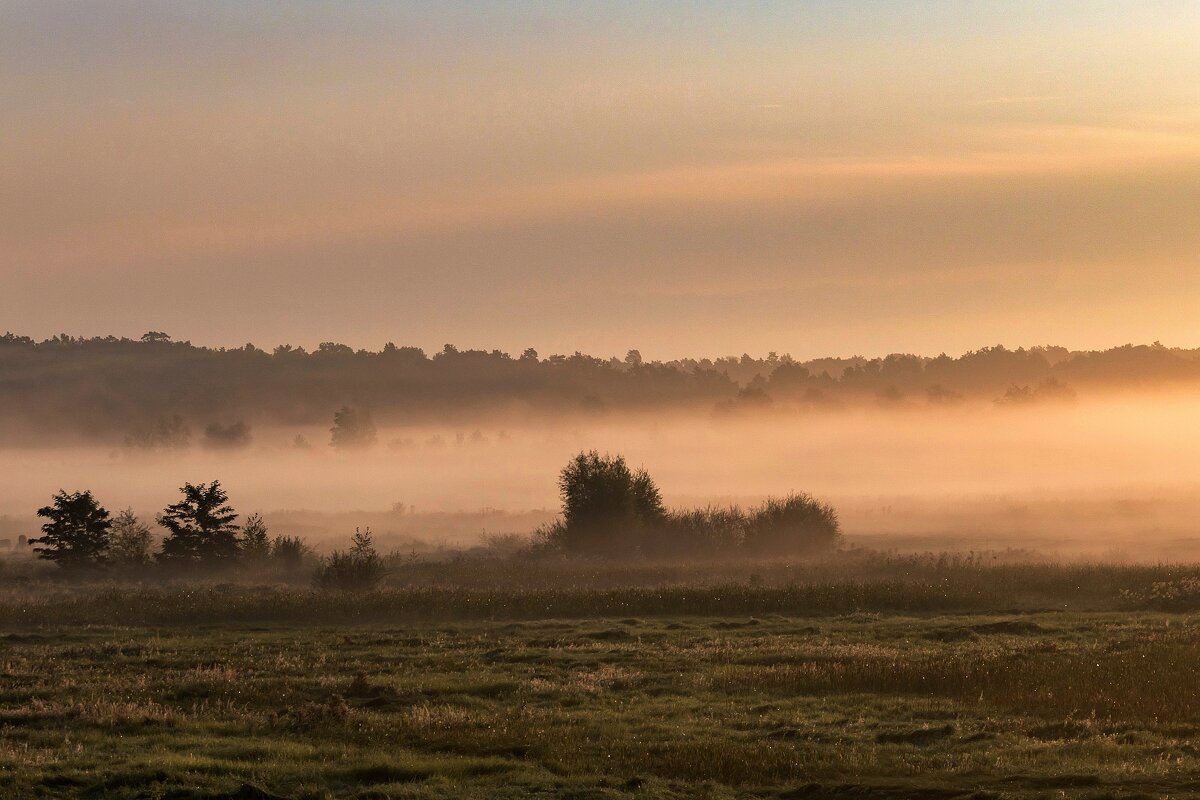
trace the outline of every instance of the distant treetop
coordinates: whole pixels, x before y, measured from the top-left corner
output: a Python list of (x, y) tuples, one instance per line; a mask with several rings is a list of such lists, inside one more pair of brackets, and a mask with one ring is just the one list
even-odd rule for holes
[[(431, 356), (420, 348), (388, 342), (378, 353), (327, 340), (312, 351), (285, 343), (268, 352), (251, 344), (231, 349), (200, 347), (152, 330), (138, 339), (57, 335), (42, 341), (7, 332), (0, 339), (0, 438), (17, 432), (89, 437), (153, 448), (188, 446), (190, 431), (202, 431), (207, 445), (246, 443), (249, 429), (261, 424), (326, 425), (342, 409), (369, 409), (378, 423), (431, 421), (521, 407), (542, 414), (600, 414), (624, 410), (686, 408), (751, 412), (781, 408), (830, 409), (857, 403), (902, 408), (917, 404), (942, 408), (954, 403), (1029, 396), (1036, 402), (1075, 397), (1104, 388), (1200, 385), (1200, 351), (1153, 344), (1124, 346), (1102, 351), (1071, 351), (1061, 347), (1007, 348), (998, 344), (953, 357), (898, 353), (876, 358), (857, 356), (799, 360), (785, 353), (655, 361), (632, 348), (622, 357), (601, 358), (580, 353), (543, 355), (528, 347), (516, 357), (499, 350), (462, 349), (450, 343)], [(362, 441), (348, 416), (335, 437), (338, 442)]]

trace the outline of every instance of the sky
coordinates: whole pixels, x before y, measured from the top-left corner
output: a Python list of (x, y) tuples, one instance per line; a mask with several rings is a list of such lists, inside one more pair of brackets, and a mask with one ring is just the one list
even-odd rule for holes
[(959, 352), (990, 344), (1102, 347), (1134, 342), (1200, 345), (1200, 2), (910, 0), (757, 2), (429, 2), (0, 0), (0, 328), (28, 335), (138, 335), (149, 329), (210, 345), (343, 343), (376, 349), (384, 343), (613, 355), (634, 347), (656, 358), (776, 352), (798, 356)]

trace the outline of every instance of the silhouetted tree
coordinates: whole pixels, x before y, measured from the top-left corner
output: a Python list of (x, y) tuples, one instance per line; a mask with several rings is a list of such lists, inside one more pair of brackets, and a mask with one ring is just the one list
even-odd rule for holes
[(271, 553), (271, 543), (268, 537), (268, 529), (260, 513), (255, 513), (248, 517), (241, 530), (240, 545), (241, 556), (244, 561), (251, 563), (260, 563), (266, 561)]
[(169, 506), (157, 517), (158, 523), (170, 531), (157, 557), (164, 562), (185, 563), (217, 563), (234, 559), (239, 553), (238, 527), (235, 523), (237, 516), (219, 482), (214, 480), (211, 484), (185, 484), (181, 489), (184, 499)]
[(53, 498), (52, 504), (38, 509), (37, 515), (49, 521), (41, 526), (42, 536), (29, 540), (30, 544), (41, 545), (33, 549), (39, 558), (54, 561), (62, 568), (75, 569), (95, 566), (104, 562), (109, 543), (110, 516), (108, 511), (98, 504), (90, 491), (68, 493), (60, 490)]
[(622, 456), (601, 456), (596, 450), (578, 454), (560, 473), (559, 487), (563, 505), (563, 519), (542, 532), (548, 541), (567, 550), (584, 553), (616, 553), (637, 548), (640, 539), (665, 519), (666, 513), (659, 490), (644, 469), (631, 470)]
[(138, 518), (129, 508), (119, 512), (113, 521), (109, 536), (110, 541), (108, 553), (108, 559), (112, 564), (124, 566), (138, 566), (146, 564), (150, 561), (150, 552), (153, 539), (151, 529)]
[(344, 406), (334, 414), (334, 424), (331, 430), (331, 444), (335, 447), (343, 448), (364, 447), (374, 443), (377, 437), (375, 425), (369, 412)]

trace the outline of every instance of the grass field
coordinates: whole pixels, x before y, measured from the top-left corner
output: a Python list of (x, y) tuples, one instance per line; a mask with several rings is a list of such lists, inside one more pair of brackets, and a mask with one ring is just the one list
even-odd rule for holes
[[(1200, 792), (1200, 638), (1193, 614), (1120, 607), (1119, 584), (1149, 580), (1133, 568), (1105, 572), (1112, 608), (1101, 608), (1095, 585), (1070, 605), (1097, 609), (1056, 611), (1029, 598), (1000, 614), (995, 590), (941, 594), (955, 613), (939, 612), (915, 585), (849, 583), (838, 585), (505, 592), (406, 590), (356, 600), (297, 590), (83, 590), (26, 601), (10, 593), (0, 604), (0, 797), (312, 798), (339, 797), (776, 797), (780, 798), (1163, 797)], [(302, 618), (322, 603), (332, 609), (327, 620)]]

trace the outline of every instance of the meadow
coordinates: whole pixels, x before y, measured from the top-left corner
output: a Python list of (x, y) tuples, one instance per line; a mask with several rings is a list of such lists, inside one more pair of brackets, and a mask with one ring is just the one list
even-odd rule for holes
[(129, 585), (11, 579), (0, 597), (0, 792), (5, 797), (227, 798), (610, 797), (676, 798), (1165, 797), (1200, 792), (1200, 688), (1199, 567), (997, 562), (986, 557), (884, 556), (859, 553), (819, 561), (682, 565), (464, 559), (396, 568), (384, 588), (369, 593), (329, 593), (298, 585), (258, 586), (245, 580)]

